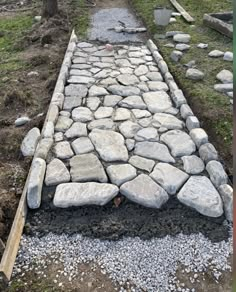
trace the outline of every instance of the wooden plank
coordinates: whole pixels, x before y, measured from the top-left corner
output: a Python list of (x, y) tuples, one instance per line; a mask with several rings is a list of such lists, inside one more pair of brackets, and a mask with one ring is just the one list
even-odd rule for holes
[(171, 4), (175, 7), (178, 12), (181, 13), (181, 14), (184, 18), (186, 21), (191, 23), (195, 21), (187, 11), (175, 0), (170, 0)]

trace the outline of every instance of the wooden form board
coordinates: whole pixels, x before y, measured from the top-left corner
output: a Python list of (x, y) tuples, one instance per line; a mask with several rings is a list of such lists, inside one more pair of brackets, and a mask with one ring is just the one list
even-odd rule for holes
[(195, 21), (194, 18), (192, 18), (190, 14), (186, 11), (185, 10), (176, 0), (170, 0), (171, 4), (175, 7), (178, 12), (181, 13), (181, 14), (184, 18), (186, 21), (191, 23)]

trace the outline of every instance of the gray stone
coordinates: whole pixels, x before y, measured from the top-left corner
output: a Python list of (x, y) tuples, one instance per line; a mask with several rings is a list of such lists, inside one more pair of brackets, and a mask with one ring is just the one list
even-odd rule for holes
[(145, 128), (151, 126), (152, 121), (152, 117), (147, 118), (139, 119), (138, 122), (139, 125)]
[(214, 85), (214, 89), (219, 92), (222, 93), (232, 92), (233, 90), (233, 83), (228, 83), (230, 84), (218, 84)]
[(135, 140), (138, 141), (158, 141), (159, 139), (158, 133), (156, 129), (152, 127), (148, 127), (143, 129), (142, 129), (137, 132), (135, 136)]
[[(141, 82), (136, 86), (143, 92), (148, 92), (149, 90), (148, 85), (147, 87), (146, 82)], [(142, 76), (141, 75), (140, 80), (146, 78), (144, 79), (148, 79), (144, 76)]]
[(58, 118), (59, 113), (59, 109), (57, 105), (51, 104), (49, 107), (47, 118), (48, 123), (50, 121), (54, 123), (52, 124), (55, 124)]
[(69, 142), (67, 141), (63, 141), (58, 143), (54, 146), (54, 152), (57, 158), (62, 159), (67, 159), (71, 158), (74, 154), (72, 150)]
[(136, 65), (137, 66), (143, 64), (145, 64), (146, 63), (144, 59), (140, 58), (129, 58), (129, 60), (132, 65)]
[(126, 139), (125, 142), (126, 146), (128, 150), (128, 151), (132, 151), (134, 148), (135, 144), (135, 140), (133, 139)]
[(192, 176), (183, 187), (180, 191), (177, 196), (180, 202), (196, 210), (200, 213), (206, 216), (213, 217), (220, 217), (223, 213), (223, 205), (220, 196), (208, 178), (204, 176)]
[(87, 58), (79, 57), (75, 57), (75, 59), (74, 57), (72, 61), (73, 63), (74, 64), (86, 64), (87, 62)]
[(107, 162), (118, 161), (127, 161), (128, 159), (128, 152), (124, 144), (124, 139), (122, 135), (116, 132), (107, 130), (94, 129), (89, 135), (90, 138), (101, 158), (102, 159)]
[(189, 50), (190, 49), (190, 45), (184, 44), (180, 44), (182, 43), (178, 44), (175, 46), (176, 50), (183, 51)]
[(147, 83), (150, 90), (153, 91), (168, 91), (169, 89), (166, 83), (165, 82), (157, 81), (148, 81)]
[(158, 51), (154, 51), (156, 52), (153, 52), (153, 57), (155, 60), (157, 64), (159, 61), (163, 60), (163, 58), (159, 52)]
[(168, 109), (164, 112), (167, 114), (176, 115), (179, 113), (179, 109), (175, 108), (176, 107), (172, 107)]
[(125, 59), (119, 59), (115, 61), (116, 66), (119, 67), (131, 67), (131, 62), (130, 64), (129, 60)]
[(158, 72), (158, 68), (156, 66), (150, 65), (149, 68), (150, 71), (153, 72)]
[(122, 74), (118, 76), (117, 79), (119, 82), (120, 83), (123, 85), (133, 85), (139, 83), (139, 82), (138, 78), (134, 75), (128, 74)]
[(64, 132), (68, 130), (72, 124), (73, 122), (73, 120), (67, 117), (63, 116), (59, 116), (55, 127), (55, 131), (60, 132)]
[(90, 130), (97, 129), (108, 130), (112, 130), (114, 127), (114, 121), (113, 123), (112, 119), (106, 118), (107, 119), (103, 119), (95, 120), (93, 121), (88, 124), (88, 129)]
[(155, 164), (155, 162), (153, 160), (144, 158), (139, 156), (133, 155), (135, 156), (133, 156), (129, 159), (129, 163), (133, 165), (135, 167), (139, 169), (144, 170), (150, 173), (152, 170)]
[(225, 216), (228, 221), (233, 222), (233, 190), (231, 186), (230, 185), (224, 184), (219, 187), (219, 192), (223, 201)]
[(80, 69), (81, 70), (86, 69), (90, 69), (92, 66), (89, 64), (72, 64), (71, 67), (71, 69)]
[(89, 92), (89, 96), (103, 96), (108, 94), (107, 90), (105, 88), (96, 86), (97, 85), (92, 85), (94, 86), (90, 87)]
[(148, 72), (149, 71), (147, 66), (145, 65), (141, 65), (139, 66), (134, 70), (134, 74), (137, 76), (139, 76), (146, 75)]
[(163, 81), (163, 79), (162, 75), (158, 72), (148, 72), (150, 73), (146, 74), (146, 77), (152, 81)]
[(48, 123), (47, 121), (44, 129), (42, 135), (43, 138), (53, 138), (54, 132), (54, 126), (53, 122), (49, 121)]
[(214, 160), (218, 160), (218, 154), (214, 146), (210, 143), (207, 143), (200, 146), (199, 150), (199, 154), (202, 160), (207, 164), (209, 161)]
[(102, 206), (110, 201), (117, 195), (119, 191), (118, 187), (110, 184), (90, 182), (88, 183), (72, 183), (62, 184), (57, 187), (53, 202), (54, 206), (62, 208), (74, 207), (88, 205), (98, 205)]
[(183, 165), (184, 171), (188, 173), (189, 174), (198, 174), (202, 172), (205, 168), (204, 162), (197, 156), (196, 155), (193, 155), (189, 156), (184, 156), (181, 158), (183, 162)]
[(98, 57), (113, 57), (114, 55), (114, 51), (110, 51), (105, 49), (103, 50), (101, 50), (94, 53), (91, 55)]
[(63, 140), (64, 140), (64, 136), (62, 132), (58, 132), (54, 134), (54, 140), (55, 142), (59, 142)]
[(86, 70), (71, 69), (70, 72), (70, 76), (84, 76), (91, 77), (92, 75), (92, 73), (90, 71)]
[(108, 91), (115, 95), (119, 95), (125, 97), (136, 95), (140, 95), (140, 89), (136, 87), (128, 86), (117, 85), (113, 85), (108, 87)]
[(191, 109), (188, 104), (182, 104), (182, 106), (180, 108), (180, 112), (181, 116), (183, 119), (187, 119), (189, 116), (193, 116), (194, 115)]
[(178, 61), (182, 58), (183, 54), (182, 52), (175, 50), (173, 51), (172, 52), (170, 56), (171, 58), (174, 62), (180, 62)]
[(167, 202), (169, 197), (167, 193), (147, 175), (143, 174), (141, 174), (133, 180), (122, 185), (120, 189), (121, 194), (125, 196), (130, 200), (141, 205), (152, 208), (160, 208), (163, 204)]
[(51, 138), (44, 138), (40, 140), (36, 149), (35, 156), (36, 158), (40, 158), (46, 160), (49, 152), (53, 144), (53, 139)]
[(107, 63), (114, 63), (114, 57), (102, 57), (101, 60), (102, 62)]
[(166, 133), (162, 134), (160, 139), (161, 141), (168, 145), (168, 146), (171, 150), (172, 155), (175, 157), (179, 157), (187, 155), (190, 155), (197, 150), (194, 143), (188, 134), (180, 130), (171, 130)]
[(143, 57), (146, 55), (141, 51), (136, 51), (132, 52), (132, 51), (128, 53), (129, 58), (138, 58)]
[(167, 38), (172, 37), (173, 37), (178, 34), (184, 34), (184, 32), (180, 31), (168, 31), (167, 33), (166, 31), (166, 36)]
[(176, 42), (181, 43), (189, 43), (191, 38), (192, 37), (188, 34), (176, 34), (173, 36), (173, 40)]
[(209, 57), (218, 58), (219, 57), (223, 57), (224, 56), (224, 52), (223, 52), (219, 50), (215, 50), (211, 51), (208, 55)]
[(83, 98), (87, 95), (88, 90), (86, 86), (84, 85), (79, 85), (71, 84), (65, 87), (65, 95), (67, 96), (71, 96)]
[(178, 86), (175, 81), (171, 80), (167, 80), (167, 85), (169, 86), (170, 92), (174, 92), (174, 91), (179, 89)]
[(108, 63), (102, 62), (96, 62), (92, 64), (94, 65), (92, 66), (98, 67), (103, 69), (105, 68), (109, 68), (113, 65), (112, 64), (107, 62)]
[(231, 72), (228, 70), (223, 70), (219, 72), (216, 77), (218, 80), (225, 84), (229, 83), (233, 83), (233, 76), (232, 72)]
[(152, 125), (157, 128), (164, 127), (168, 129), (182, 129), (184, 125), (185, 124), (174, 116), (170, 114), (162, 113), (158, 113), (153, 116), (153, 121)]
[(135, 109), (133, 109), (131, 110), (136, 119), (139, 119), (149, 117), (151, 116), (151, 113), (149, 111), (145, 110)]
[(108, 167), (107, 168), (106, 170), (110, 180), (112, 184), (114, 184), (118, 186), (122, 185), (124, 183), (133, 179), (137, 176), (137, 172), (135, 168), (131, 165), (127, 164), (121, 164), (119, 165), (112, 165)]
[(167, 163), (158, 163), (155, 167), (153, 171), (150, 175), (152, 179), (162, 186), (167, 192), (167, 193), (172, 195), (176, 194), (176, 193), (189, 177), (186, 173), (171, 165)]
[(85, 76), (72, 76), (68, 79), (68, 83), (77, 84), (86, 84), (88, 86), (94, 83), (95, 81), (95, 79), (91, 77)]
[(129, 110), (125, 108), (117, 108), (115, 112), (113, 120), (116, 121), (123, 121), (127, 120), (131, 118), (131, 114)]
[(172, 98), (177, 108), (178, 108), (182, 105), (188, 102), (186, 100), (185, 98), (182, 90), (178, 89), (179, 90), (175, 90), (172, 94)]
[(147, 106), (146, 105), (140, 96), (139, 96), (132, 95), (124, 99), (119, 102), (119, 105), (122, 107), (133, 109), (146, 109)]
[(77, 155), (70, 159), (70, 168), (71, 178), (73, 182), (88, 182), (92, 181), (104, 183), (108, 181), (106, 174), (102, 165), (98, 158), (94, 154), (90, 153), (91, 154), (87, 154)]
[(81, 105), (82, 102), (82, 98), (77, 96), (66, 96), (64, 102), (63, 109), (66, 110), (70, 111), (75, 108)]
[(111, 107), (113, 107), (117, 105), (122, 99), (122, 97), (117, 95), (109, 95), (105, 96), (104, 100), (103, 104), (104, 102), (104, 106)]
[(109, 77), (112, 71), (111, 69), (106, 69), (102, 70), (93, 76), (96, 77), (94, 78), (101, 79)]
[(42, 189), (44, 178), (46, 167), (46, 163), (43, 159), (39, 158), (37, 158), (33, 160), (31, 168), (31, 173), (30, 171), (29, 178), (27, 192), (27, 199), (28, 207), (31, 209), (36, 209), (40, 207), (41, 203)]
[(203, 72), (197, 69), (189, 68), (186, 73), (186, 78), (193, 80), (203, 80), (205, 75)]
[(94, 110), (93, 111), (97, 109), (101, 102), (101, 100), (97, 97), (89, 97), (86, 99), (87, 105), (87, 106), (90, 110)]
[(38, 128), (34, 127), (28, 132), (22, 142), (21, 147), (21, 151), (24, 157), (25, 156), (33, 156), (35, 152), (38, 142), (40, 138), (40, 132)]
[(85, 123), (78, 122), (74, 122), (76, 123), (73, 123), (71, 127), (65, 132), (65, 137), (69, 139), (74, 138), (85, 136), (87, 136), (87, 127)]
[(93, 44), (86, 42), (81, 42), (77, 44), (77, 47), (80, 48), (86, 48), (91, 47), (89, 48), (93, 47)]
[(47, 166), (45, 180), (45, 184), (48, 186), (57, 185), (63, 183), (69, 182), (70, 180), (70, 174), (68, 170), (62, 161), (56, 158), (55, 157)]
[(153, 113), (159, 113), (164, 111), (172, 107), (172, 104), (169, 96), (166, 92), (162, 91), (159, 91), (155, 92), (143, 93), (143, 98), (145, 102), (147, 105), (149, 111)]
[(113, 113), (113, 108), (111, 107), (99, 107), (94, 114), (94, 117), (97, 119), (102, 119), (111, 117)]
[(205, 49), (208, 48), (208, 44), (203, 43), (199, 43), (197, 46), (197, 48)]
[(157, 142), (150, 142), (146, 141), (144, 142), (140, 142), (136, 143), (134, 153), (136, 155), (142, 156), (143, 157), (161, 161), (164, 162), (174, 163), (175, 162), (174, 158), (170, 155), (168, 148), (164, 145)]
[(233, 62), (233, 52), (228, 52), (230, 51), (224, 53), (224, 55), (223, 60)]
[(169, 70), (167, 64), (164, 60), (160, 60), (158, 63), (158, 66), (162, 74), (165, 75)]
[(74, 141), (73, 141), (71, 145), (73, 149), (76, 154), (83, 154), (91, 152), (94, 150), (94, 146), (93, 145), (88, 137), (82, 137), (80, 138), (79, 138)]
[(93, 119), (93, 115), (91, 111), (88, 108), (84, 107), (79, 107), (75, 108), (72, 112), (72, 117), (74, 121), (79, 122), (77, 121), (82, 122), (88, 122), (92, 120)]
[(109, 78), (103, 79), (104, 80), (100, 81), (100, 85), (104, 86), (105, 87), (116, 84), (118, 84), (115, 78), (107, 77)]
[(129, 67), (123, 67), (125, 68), (120, 68), (120, 73), (123, 74), (133, 74), (133, 69)]
[(21, 118), (17, 118), (15, 121), (15, 126), (17, 127), (25, 125), (25, 124), (31, 120), (29, 117), (19, 117)]
[(200, 128), (200, 123), (196, 116), (189, 116), (186, 121), (186, 126), (189, 131), (190, 131), (195, 128)]
[(119, 125), (119, 129), (122, 135), (126, 138), (133, 138), (137, 132), (138, 131), (142, 128), (138, 125), (138, 124), (131, 121), (126, 121), (124, 122)]
[(209, 175), (212, 182), (217, 189), (220, 185), (227, 184), (228, 180), (228, 177), (222, 165), (219, 161), (211, 160), (213, 161), (208, 162), (206, 166), (206, 169)]
[(195, 143), (198, 148), (202, 145), (206, 143), (208, 143), (208, 136), (205, 131), (201, 128), (195, 128), (190, 131), (190, 135), (192, 139)]

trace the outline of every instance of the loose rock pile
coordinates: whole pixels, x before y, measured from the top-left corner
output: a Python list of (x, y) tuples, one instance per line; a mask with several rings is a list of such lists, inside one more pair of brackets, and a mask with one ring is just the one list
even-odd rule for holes
[[(42, 132), (43, 139), (39, 142), (35, 156), (47, 162), (46, 172), (44, 181), (47, 186), (57, 186), (53, 202), (56, 207), (80, 206), (90, 204), (103, 205), (120, 194), (137, 203), (150, 207), (159, 208), (168, 201), (169, 196), (176, 195), (181, 202), (207, 216), (217, 217), (223, 215), (223, 202), (217, 189), (228, 182), (227, 175), (218, 160), (218, 156), (214, 146), (209, 143), (207, 134), (200, 126), (199, 122), (187, 104), (184, 94), (178, 87), (165, 62), (152, 41), (148, 41), (147, 45), (137, 46), (116, 45), (112, 48), (84, 42), (78, 43), (72, 41), (69, 46), (54, 93), (45, 126)], [(180, 42), (189, 42), (189, 37), (183, 34), (175, 34), (175, 39)], [(28, 205), (33, 208), (40, 207), (31, 204), (32, 191), (28, 188)], [(226, 209), (231, 208), (232, 200), (224, 200)], [(38, 173), (38, 181), (44, 174), (43, 166)], [(36, 158), (33, 162), (33, 168), (37, 162)], [(221, 194), (226, 190), (221, 187)], [(217, 167), (211, 167), (214, 162)], [(232, 196), (227, 190), (227, 196)], [(35, 179), (31, 176), (30, 181)]]

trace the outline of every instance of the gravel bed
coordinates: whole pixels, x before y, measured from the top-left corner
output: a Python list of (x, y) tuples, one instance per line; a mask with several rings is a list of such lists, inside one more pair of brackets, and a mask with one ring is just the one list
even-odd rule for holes
[(63, 263), (64, 268), (64, 272), (68, 274), (69, 280), (78, 276), (78, 264), (83, 263), (92, 263), (101, 268), (102, 273), (107, 274), (117, 286), (117, 290), (121, 292), (127, 291), (123, 288), (118, 288), (130, 282), (131, 287), (131, 291), (146, 291), (150, 292), (163, 291), (195, 291), (194, 289), (190, 289), (177, 280), (176, 273), (178, 267), (183, 267), (185, 273), (189, 274), (191, 283), (197, 281), (198, 275), (210, 271), (214, 276), (216, 284), (223, 271), (231, 271), (231, 267), (229, 264), (229, 258), (233, 251), (232, 244), (232, 236), (226, 241), (214, 243), (201, 234), (195, 234), (187, 235), (179, 234), (177, 237), (169, 236), (159, 239), (143, 240), (138, 237), (132, 238), (128, 237), (115, 241), (86, 238), (79, 234), (69, 235), (63, 234), (61, 235), (49, 234), (40, 238), (23, 235), (21, 245), (14, 270), (14, 275), (19, 276), (37, 265), (38, 270), (42, 270), (46, 269), (47, 265), (56, 261)]

